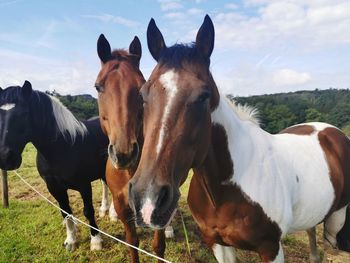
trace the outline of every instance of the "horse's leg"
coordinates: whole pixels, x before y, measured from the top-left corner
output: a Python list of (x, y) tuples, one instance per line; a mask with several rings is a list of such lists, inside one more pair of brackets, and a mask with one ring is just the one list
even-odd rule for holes
[[(152, 245), (153, 249), (156, 253), (156, 255), (162, 258), (164, 258), (164, 254), (166, 246), (165, 239), (165, 231), (163, 230), (156, 230), (152, 241)], [(158, 260), (158, 263), (160, 263), (164, 261)]]
[(101, 179), (102, 191), (102, 200), (101, 205), (99, 209), (99, 217), (101, 218), (105, 216), (107, 211), (108, 211), (109, 206), (108, 195), (108, 189), (107, 185), (104, 180)]
[[(53, 181), (47, 180), (47, 186), (49, 191), (59, 204), (60, 208), (67, 212), (67, 213), (72, 214), (72, 211), (69, 204), (69, 200), (67, 192), (67, 189), (62, 188), (60, 185)], [(66, 227), (67, 238), (64, 242), (64, 245), (66, 249), (70, 251), (74, 251), (77, 247), (77, 230), (75, 224), (71, 219), (67, 218), (65, 213), (61, 212), (62, 215), (65, 220), (64, 220)]]
[(109, 209), (109, 217), (112, 222), (117, 222), (118, 220), (118, 215), (116, 211), (114, 205), (113, 200), (113, 198), (110, 206)]
[(325, 222), (324, 227), (324, 231), (325, 245), (329, 245), (334, 248), (337, 248), (337, 240), (336, 238), (337, 234), (342, 228), (345, 222), (346, 214), (346, 210), (347, 206), (344, 207), (332, 213), (329, 217)]
[(220, 263), (234, 263), (238, 262), (236, 256), (235, 252), (233, 248), (228, 246), (223, 246), (218, 244), (214, 244), (212, 247), (213, 252), (217, 261)]
[(169, 239), (170, 238), (174, 238), (174, 231), (172, 226), (170, 225), (166, 227), (165, 230), (165, 237)]
[(313, 263), (320, 263), (320, 257), (317, 249), (316, 236), (316, 227), (314, 227), (307, 230), (307, 232), (309, 241), (310, 251), (310, 262)]
[[(82, 197), (84, 205), (84, 215), (88, 220), (90, 225), (97, 229), (98, 229), (98, 227), (95, 221), (94, 210), (92, 199), (92, 193), (91, 184), (89, 183), (81, 188), (80, 191), (79, 191)], [(90, 247), (91, 251), (96, 250), (101, 250), (102, 248), (102, 241), (103, 241), (99, 232), (94, 229), (90, 228), (91, 238), (91, 242)]]
[[(122, 222), (124, 226), (126, 238), (126, 242), (134, 246), (138, 247), (139, 245), (139, 240), (137, 235), (136, 228), (133, 217), (133, 213), (132, 211), (126, 202), (127, 200), (123, 193), (118, 196), (119, 195), (114, 194), (113, 197), (113, 202), (116, 210), (118, 214), (119, 218)], [(134, 249), (129, 247), (129, 251), (131, 259), (131, 262), (135, 263), (139, 263), (139, 258), (138, 251)]]
[(337, 242), (338, 248), (344, 251), (350, 252), (350, 207), (348, 204), (346, 215), (345, 223), (343, 227), (337, 235)]

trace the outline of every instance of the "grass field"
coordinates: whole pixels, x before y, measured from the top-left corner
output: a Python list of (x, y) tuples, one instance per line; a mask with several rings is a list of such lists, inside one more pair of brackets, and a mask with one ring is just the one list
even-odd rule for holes
[[(65, 229), (62, 225), (62, 218), (59, 212), (21, 182), (17, 176), (10, 171), (9, 177), (10, 209), (0, 208), (0, 262), (113, 262), (129, 262), (127, 247), (104, 236), (104, 250), (96, 252), (89, 251), (90, 241), (89, 229), (78, 224), (80, 245), (76, 251), (72, 252), (66, 251), (62, 244), (65, 239)], [(167, 240), (167, 246), (165, 258), (173, 262), (216, 262), (212, 254), (201, 241), (200, 234), (193, 221), (186, 203), (189, 179), (182, 188), (182, 196), (180, 202), (180, 207), (188, 230), (191, 249), (191, 258), (187, 252), (185, 238), (180, 216), (176, 216), (172, 224), (175, 230), (175, 239)], [(283, 242), (287, 262), (297, 263), (302, 262), (308, 262), (309, 249), (306, 234), (302, 233), (296, 233), (285, 238)], [(28, 145), (23, 154), (23, 163), (18, 172), (35, 187), (47, 196), (54, 200), (49, 194), (43, 181), (38, 175), (35, 164), (35, 150), (32, 145)], [(97, 223), (101, 229), (119, 238), (124, 239), (124, 232), (122, 222), (111, 222), (106, 218), (97, 218)], [(69, 194), (73, 211), (76, 216), (86, 221), (82, 213), (82, 202), (78, 192), (70, 191)], [(139, 228), (140, 242), (140, 247), (152, 253), (151, 243), (152, 231)], [(101, 187), (100, 182), (96, 180), (93, 184), (95, 211), (98, 211), (101, 199)], [(260, 262), (258, 257), (254, 253), (238, 252), (242, 262)], [(156, 262), (152, 258), (140, 254), (141, 262)], [(323, 243), (321, 237), (322, 228), (318, 228), (318, 242), (320, 250)]]

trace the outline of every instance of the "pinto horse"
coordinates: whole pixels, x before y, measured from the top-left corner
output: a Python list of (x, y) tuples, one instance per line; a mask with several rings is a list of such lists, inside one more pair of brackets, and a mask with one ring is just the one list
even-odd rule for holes
[[(97, 49), (98, 55), (101, 61), (101, 69), (98, 75), (95, 86), (98, 92), (98, 100), (100, 120), (102, 129), (109, 139), (108, 153), (109, 157), (107, 162), (106, 173), (106, 179), (113, 197), (113, 202), (119, 218), (124, 224), (126, 235), (126, 241), (134, 246), (138, 246), (139, 242), (134, 221), (134, 215), (128, 203), (128, 183), (134, 174), (139, 160), (139, 148), (143, 145), (142, 124), (143, 109), (142, 100), (139, 91), (145, 80), (139, 68), (139, 64), (141, 56), (141, 43), (136, 36), (129, 46), (129, 51), (119, 49), (112, 51), (108, 40), (101, 34), (97, 44)], [(156, 230), (152, 244), (157, 256), (164, 258), (165, 244), (164, 230)], [(133, 262), (139, 262), (138, 252), (135, 249), (129, 248), (130, 255)], [(168, 229), (168, 233), (172, 234), (172, 229)]]
[[(98, 118), (82, 122), (78, 121), (68, 109), (60, 103), (57, 99), (42, 92), (33, 90), (30, 82), (26, 81), (23, 86), (12, 86), (0, 91), (0, 168), (6, 170), (13, 170), (20, 167), (22, 160), (21, 155), (26, 144), (31, 141), (38, 151), (36, 160), (39, 173), (44, 180), (49, 191), (59, 204), (62, 209), (71, 214), (67, 190), (72, 189), (79, 191), (84, 203), (84, 214), (91, 225), (97, 228), (94, 217), (94, 210), (92, 200), (91, 182), (97, 179), (105, 179), (106, 152), (108, 140), (102, 132)], [(77, 245), (77, 231), (75, 225), (71, 220), (65, 220), (67, 232), (67, 237), (63, 245), (69, 250), (74, 250)], [(100, 250), (102, 246), (102, 240), (98, 232), (91, 229), (91, 250)], [(105, 213), (107, 200), (103, 199), (100, 213)], [(108, 194), (108, 190), (104, 188), (104, 193)], [(62, 212), (63, 219), (67, 216)]]
[(239, 107), (233, 107), (225, 98), (221, 97), (209, 69), (211, 55), (214, 45), (214, 27), (210, 18), (206, 16), (197, 34), (195, 43), (191, 45), (175, 45), (167, 48), (161, 33), (152, 18), (147, 31), (148, 48), (153, 57), (158, 63), (141, 91), (144, 101), (144, 143), (139, 165), (129, 187), (129, 195), (130, 205), (135, 211), (137, 223), (159, 229), (165, 227), (172, 218), (180, 196), (179, 189), (180, 184), (187, 176), (190, 168), (194, 168), (194, 175), (191, 181), (188, 197), (188, 203), (193, 216), (201, 231), (206, 242), (212, 248), (218, 262), (236, 262), (236, 257), (232, 247), (254, 251), (259, 254), (263, 262), (284, 262), (281, 240), (286, 234), (300, 230), (308, 230), (314, 263), (318, 261), (314, 228), (319, 222), (324, 222), (325, 230), (325, 238), (332, 246), (337, 247), (336, 236), (343, 226), (347, 207), (350, 201), (350, 140), (337, 128), (325, 123), (309, 123), (293, 126), (276, 135), (269, 134), (256, 125), (248, 112)]

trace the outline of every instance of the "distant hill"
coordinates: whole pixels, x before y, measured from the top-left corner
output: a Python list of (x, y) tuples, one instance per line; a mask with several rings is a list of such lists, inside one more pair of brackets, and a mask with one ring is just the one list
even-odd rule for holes
[[(238, 103), (251, 105), (259, 109), (262, 128), (271, 133), (277, 133), (281, 130), (287, 127), (298, 123), (314, 121), (320, 121), (332, 124), (344, 130), (350, 137), (350, 90), (345, 90), (330, 89), (326, 90), (301, 91), (268, 95), (264, 95), (245, 97), (235, 97), (228, 94), (229, 99), (233, 99)], [(82, 120), (98, 115), (98, 109), (97, 100), (88, 94), (72, 96), (73, 95), (61, 95), (55, 92), (46, 92), (59, 98), (64, 105), (73, 112), (77, 118)]]
[(95, 98), (88, 94), (76, 95), (60, 95), (59, 93), (55, 92), (47, 92), (49, 91), (45, 92), (56, 97), (80, 120), (85, 120), (98, 115), (98, 106), (97, 101)]
[(334, 125), (346, 131), (350, 136), (350, 90), (339, 90), (335, 89), (321, 90), (317, 90), (311, 91), (301, 91), (286, 93), (245, 97), (235, 97), (231, 95), (227, 96), (230, 98), (241, 104), (247, 104), (255, 107), (259, 109), (262, 128), (271, 133), (276, 133), (287, 127), (298, 123), (316, 121), (326, 122)]

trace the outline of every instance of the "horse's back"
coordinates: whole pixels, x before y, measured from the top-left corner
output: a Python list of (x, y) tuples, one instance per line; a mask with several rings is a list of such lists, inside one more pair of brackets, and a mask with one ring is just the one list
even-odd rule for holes
[(86, 184), (97, 179), (105, 178), (105, 169), (107, 158), (107, 151), (108, 139), (102, 132), (98, 118), (94, 118), (83, 122), (88, 132), (84, 135), (78, 134), (73, 142), (69, 140), (64, 139), (63, 136), (58, 137), (54, 147), (51, 156), (45, 156), (38, 152), (37, 163), (38, 171), (42, 177), (53, 177), (65, 184), (67, 188), (78, 189), (82, 184)]
[(288, 172), (289, 176), (294, 176), (297, 187), (293, 194), (294, 203), (293, 206), (293, 223), (290, 231), (306, 229), (324, 220), (327, 215), (345, 205), (349, 203), (350, 179), (350, 140), (338, 129), (331, 125), (323, 123), (306, 123), (288, 128), (274, 137), (277, 139), (280, 151), (285, 151), (286, 153), (279, 152), (281, 156), (286, 156), (286, 161), (289, 165), (290, 172)]

